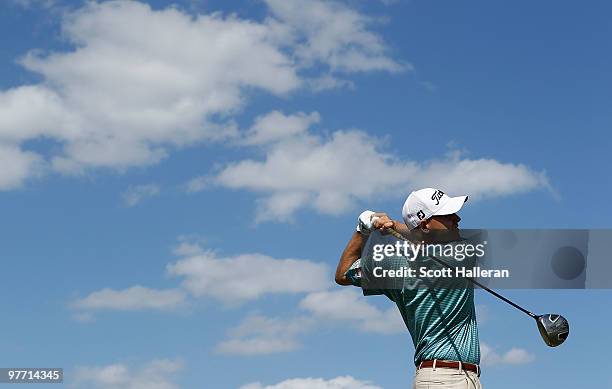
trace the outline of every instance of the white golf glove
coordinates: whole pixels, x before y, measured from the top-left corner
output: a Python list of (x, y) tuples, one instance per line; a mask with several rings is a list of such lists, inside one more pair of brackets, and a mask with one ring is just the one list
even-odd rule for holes
[(355, 230), (365, 236), (369, 235), (373, 227), (373, 224), (378, 218), (373, 211), (367, 210), (360, 214), (357, 226)]

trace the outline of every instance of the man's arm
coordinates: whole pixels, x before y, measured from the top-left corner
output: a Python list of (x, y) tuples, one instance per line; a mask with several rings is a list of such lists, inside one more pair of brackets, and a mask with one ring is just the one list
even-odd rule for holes
[(408, 234), (410, 230), (407, 225), (401, 222), (393, 220), (391, 220), (392, 224), (391, 228), (400, 233), (401, 234)]
[[(358, 227), (351, 237), (341, 256), (336, 270), (335, 279), (338, 284), (343, 285), (351, 285), (351, 281), (346, 278), (345, 274), (354, 262), (360, 258), (363, 247), (371, 230), (378, 229), (384, 232), (387, 228), (398, 228), (401, 223), (392, 221), (386, 213), (377, 213), (369, 211), (364, 211), (360, 216), (358, 220)], [(406, 229), (408, 228), (402, 224)]]
[(368, 237), (356, 231), (352, 235), (340, 258), (336, 271), (335, 280), (339, 285), (351, 285), (351, 282), (346, 278), (345, 274), (354, 262), (361, 257), (362, 248)]

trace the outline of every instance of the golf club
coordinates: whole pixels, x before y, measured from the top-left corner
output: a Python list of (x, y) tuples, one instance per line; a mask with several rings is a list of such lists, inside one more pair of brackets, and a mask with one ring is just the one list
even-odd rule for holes
[[(476, 285), (528, 315), (536, 321), (538, 329), (542, 338), (547, 345), (551, 347), (556, 347), (563, 343), (567, 338), (569, 334), (569, 323), (564, 317), (558, 314), (549, 314), (537, 315), (529, 311), (489, 288), (470, 277), (464, 277)], [(410, 240), (394, 229), (386, 229), (390, 234), (399, 239), (408, 241)], [(442, 260), (433, 256), (428, 256), (438, 263), (448, 268), (452, 269), (453, 267)]]

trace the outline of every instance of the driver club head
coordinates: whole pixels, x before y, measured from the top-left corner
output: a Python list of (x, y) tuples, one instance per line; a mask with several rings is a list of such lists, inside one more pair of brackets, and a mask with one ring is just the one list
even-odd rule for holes
[(559, 346), (561, 344), (565, 341), (569, 334), (569, 323), (564, 317), (558, 314), (543, 314), (545, 315), (540, 315), (535, 318), (538, 326), (539, 331), (543, 339), (548, 346), (553, 347)]

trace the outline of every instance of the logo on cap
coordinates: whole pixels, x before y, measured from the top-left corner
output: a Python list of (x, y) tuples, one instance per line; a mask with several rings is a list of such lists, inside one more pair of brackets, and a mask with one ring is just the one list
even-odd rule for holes
[(422, 211), (424, 210), (420, 210), (419, 212), (418, 210), (417, 217), (420, 219), (418, 220), (423, 220), (425, 216), (424, 212)]
[(443, 192), (440, 190), (436, 190), (432, 196), (431, 195), (431, 200), (435, 200), (436, 201), (436, 205), (440, 205), (439, 204), (440, 199), (444, 196), (444, 192)]

